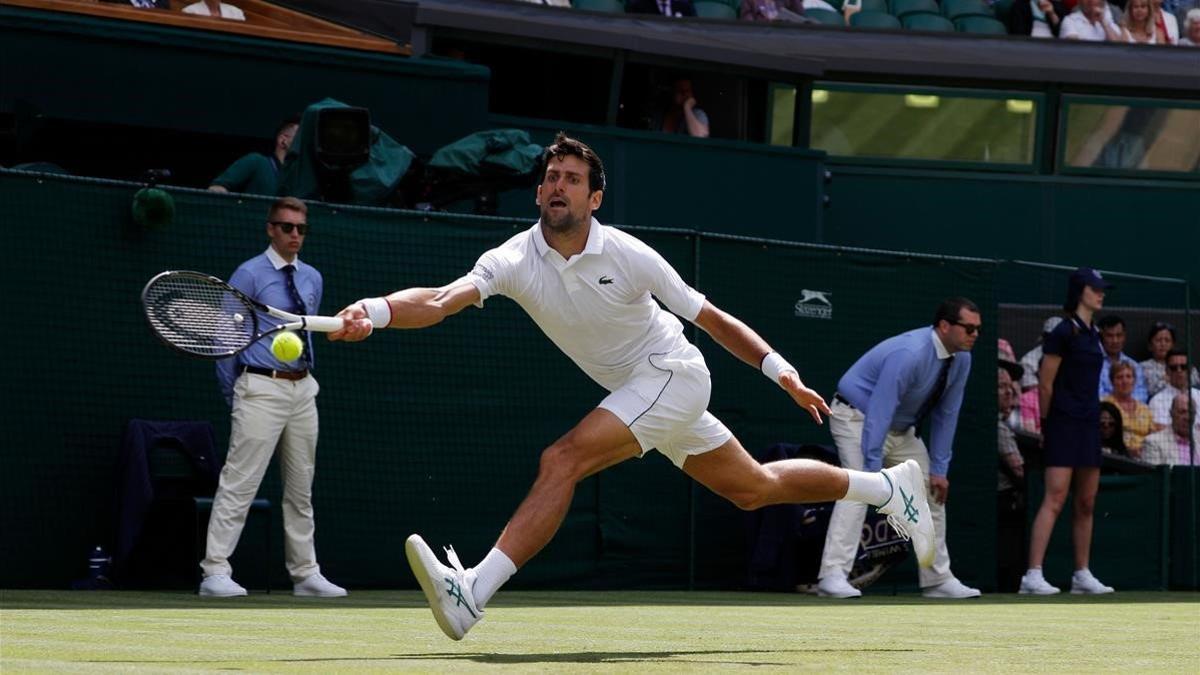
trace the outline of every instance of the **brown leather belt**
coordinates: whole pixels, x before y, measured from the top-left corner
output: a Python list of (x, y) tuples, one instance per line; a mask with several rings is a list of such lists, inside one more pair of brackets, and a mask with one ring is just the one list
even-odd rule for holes
[(308, 376), (309, 373), (307, 369), (296, 371), (290, 371), (276, 370), (244, 365), (243, 364), (240, 371), (264, 376), (292, 381), (300, 380)]

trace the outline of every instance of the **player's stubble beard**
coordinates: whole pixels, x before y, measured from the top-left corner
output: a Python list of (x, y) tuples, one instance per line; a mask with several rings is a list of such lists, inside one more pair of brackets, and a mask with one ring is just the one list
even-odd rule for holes
[(540, 212), (541, 222), (557, 235), (567, 235), (575, 232), (580, 228), (590, 224), (590, 218), (588, 213), (580, 214), (573, 213), (568, 206), (562, 215), (557, 217), (552, 214), (548, 204), (542, 204)]

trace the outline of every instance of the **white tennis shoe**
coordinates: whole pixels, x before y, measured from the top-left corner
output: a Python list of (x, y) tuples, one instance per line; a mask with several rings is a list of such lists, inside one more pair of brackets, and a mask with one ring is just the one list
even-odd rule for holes
[(981, 591), (975, 588), (969, 587), (956, 578), (952, 577), (951, 578), (939, 584), (921, 589), (924, 597), (929, 598), (952, 599), (965, 599), (979, 597), (981, 596)]
[(293, 595), (303, 597), (320, 597), (324, 598), (343, 597), (349, 595), (345, 589), (329, 581), (318, 572), (294, 584)]
[(862, 591), (851, 585), (845, 576), (835, 574), (820, 579), (817, 585), (817, 593), (820, 597), (843, 598), (856, 598), (862, 596)]
[(438, 625), (447, 636), (455, 640), (461, 640), (474, 624), (482, 619), (483, 611), (478, 608), (473, 597), (473, 577), (463, 567), (452, 547), (445, 548), (448, 559), (452, 566), (443, 565), (419, 535), (413, 534), (406, 541), (406, 555), (411, 568), (426, 597)]
[(1060, 593), (1061, 589), (1048, 583), (1045, 579), (1040, 569), (1030, 569), (1022, 577), (1019, 590), (1019, 594), (1035, 595), (1052, 595)]
[(916, 461), (911, 459), (881, 472), (888, 481), (892, 489), (892, 494), (888, 501), (878, 508), (878, 512), (887, 515), (888, 522), (903, 539), (911, 541), (920, 567), (927, 568), (933, 565), (935, 554), (935, 541), (934, 530), (926, 493), (924, 472)]
[(1100, 582), (1087, 568), (1073, 572), (1072, 584), (1070, 592), (1073, 594), (1106, 594), (1113, 593), (1115, 589)]
[(198, 592), (199, 596), (204, 597), (230, 597), (247, 596), (247, 590), (238, 584), (228, 574), (218, 574), (204, 577), (199, 587)]

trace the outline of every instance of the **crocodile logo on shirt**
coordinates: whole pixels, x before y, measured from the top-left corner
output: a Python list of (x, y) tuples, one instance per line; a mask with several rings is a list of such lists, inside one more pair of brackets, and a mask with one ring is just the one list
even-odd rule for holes
[(613, 278), (606, 276), (601, 276), (598, 281), (601, 285), (613, 284)]

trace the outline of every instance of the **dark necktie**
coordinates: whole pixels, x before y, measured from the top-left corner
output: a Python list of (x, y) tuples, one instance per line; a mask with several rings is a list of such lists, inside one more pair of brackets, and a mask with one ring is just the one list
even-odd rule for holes
[(937, 379), (933, 388), (928, 397), (920, 408), (914, 425), (918, 430), (941, 398), (945, 390), (948, 379), (948, 375), (954, 356), (953, 354), (943, 360)]
[[(294, 265), (288, 264), (281, 269), (285, 272), (285, 277), (287, 289), (295, 307), (294, 312), (302, 315), (308, 313), (304, 302), (294, 282), (294, 276), (296, 269)], [(303, 353), (303, 359), (306, 367), (311, 367), (312, 363), (311, 348), (311, 344), (309, 340), (308, 332), (302, 330), (297, 332), (305, 346)]]

